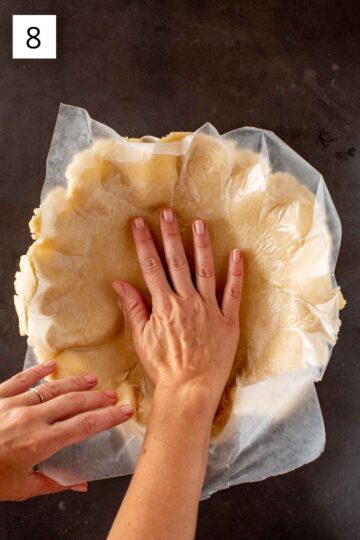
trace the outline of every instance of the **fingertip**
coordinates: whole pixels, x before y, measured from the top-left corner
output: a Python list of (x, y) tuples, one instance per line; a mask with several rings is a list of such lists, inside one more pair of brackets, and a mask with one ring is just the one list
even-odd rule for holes
[(87, 482), (84, 482), (77, 484), (70, 487), (69, 489), (73, 491), (80, 492), (87, 492), (88, 490), (88, 484)]
[(200, 236), (204, 234), (206, 231), (206, 224), (205, 220), (199, 219), (197, 219), (193, 222), (192, 227), (193, 225), (193, 230), (196, 234)]
[(134, 407), (128, 404), (126, 404), (120, 406), (120, 409), (123, 415), (128, 418), (132, 416), (134, 412)]
[(54, 360), (51, 360), (47, 361), (42, 364), (41, 364), (44, 370), (49, 371), (53, 370), (56, 366), (56, 361)]
[(237, 249), (232, 250), (230, 254), (230, 260), (229, 269), (230, 273), (234, 276), (242, 277), (243, 275), (243, 267), (244, 269), (243, 261), (244, 263), (243, 253), (239, 250), (241, 249), (235, 248)]
[(83, 378), (86, 383), (87, 384), (91, 385), (95, 385), (96, 384), (98, 379), (96, 374), (92, 373), (88, 373), (84, 375), (83, 374)]
[(241, 251), (237, 248), (236, 248), (232, 250), (231, 254), (232, 262), (236, 263), (240, 263), (242, 259), (242, 255)]
[(117, 393), (115, 390), (105, 390), (104, 393), (109, 399), (114, 400), (118, 398)]
[(138, 216), (134, 218), (132, 222), (133, 228), (138, 231), (141, 230), (143, 230), (145, 227), (145, 221), (143, 217), (139, 216)]
[(115, 291), (120, 297), (124, 297), (126, 293), (126, 288), (123, 282), (119, 280), (117, 280), (112, 283), (112, 286)]
[(175, 214), (172, 208), (166, 207), (168, 208), (163, 208), (161, 211), (161, 216), (163, 220), (167, 223), (171, 223), (173, 222), (175, 218)]

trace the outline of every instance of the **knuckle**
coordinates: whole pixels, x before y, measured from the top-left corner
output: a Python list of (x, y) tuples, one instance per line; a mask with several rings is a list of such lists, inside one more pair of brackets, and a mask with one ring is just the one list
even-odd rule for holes
[(143, 260), (142, 265), (143, 271), (148, 273), (155, 272), (159, 270), (160, 266), (158, 259), (156, 257), (150, 256), (152, 257), (148, 257)]
[(135, 300), (132, 300), (125, 304), (125, 309), (128, 316), (132, 317), (137, 315), (142, 309), (142, 307), (140, 303)]
[(29, 377), (29, 379), (33, 380), (35, 374), (35, 378), (38, 379), (43, 378), (43, 366), (42, 364), (38, 364), (34, 366), (27, 370), (23, 373)]
[(239, 317), (235, 313), (228, 315), (228, 316), (225, 320), (225, 326), (228, 331), (232, 333), (234, 333), (238, 335), (239, 329)]
[(83, 407), (85, 403), (85, 395), (82, 393), (70, 393), (69, 395), (68, 393), (67, 399), (69, 399), (74, 408), (79, 409)]
[(212, 278), (214, 275), (212, 268), (209, 266), (203, 266), (198, 268), (198, 275), (203, 278)]
[(97, 402), (97, 406), (102, 405), (108, 405), (109, 399), (109, 398), (105, 392), (107, 391), (104, 391), (99, 390), (94, 392)]
[(71, 378), (72, 384), (73, 382), (74, 387), (79, 388), (83, 388), (84, 384), (85, 381), (84, 381), (83, 377), (79, 376), (75, 376)]
[(91, 434), (95, 433), (97, 430), (97, 424), (95, 416), (92, 414), (86, 414), (81, 420), (81, 424), (83, 432), (88, 435)]
[(196, 299), (188, 297), (190, 298), (184, 298), (183, 301), (183, 306), (187, 314), (194, 316), (198, 315), (200, 312), (200, 305), (199, 303)]
[(52, 398), (58, 397), (60, 394), (60, 389), (57, 383), (51, 382), (47, 382), (42, 385), (42, 390), (46, 393), (46, 397), (51, 399)]
[(31, 378), (28, 373), (24, 372), (20, 372), (13, 377), (13, 380), (20, 384), (22, 386), (30, 385), (32, 381)]
[(235, 277), (239, 279), (240, 277), (240, 280), (243, 276), (243, 268), (241, 267), (237, 268), (234, 268), (232, 271), (232, 273)]
[(108, 419), (109, 424), (114, 425), (118, 424), (121, 420), (123, 415), (122, 414), (121, 409), (117, 411), (115, 407), (109, 407), (106, 411), (107, 421)]
[(167, 262), (169, 266), (170, 267), (174, 269), (180, 269), (185, 267), (186, 263), (183, 257), (181, 257), (177, 255), (172, 255), (167, 258)]
[(175, 238), (173, 237), (178, 237), (179, 235), (176, 229), (175, 227), (174, 229), (174, 222), (172, 223), (166, 224), (164, 228), (164, 232), (166, 237)]
[(34, 418), (34, 412), (33, 412), (27, 407), (25, 407), (21, 409), (19, 413), (20, 415), (20, 419), (23, 424), (27, 424), (33, 420)]
[(240, 289), (239, 287), (235, 285), (231, 285), (228, 290), (228, 292), (229, 296), (235, 299), (238, 299), (240, 295)]
[(32, 454), (36, 455), (41, 454), (44, 449), (48, 446), (48, 444), (43, 434), (34, 434), (28, 439), (27, 446), (27, 451), (28, 451)]
[(199, 248), (209, 248), (210, 244), (210, 241), (207, 235), (205, 234), (200, 237), (197, 238), (196, 242), (196, 246)]
[(141, 233), (137, 236), (136, 241), (139, 244), (148, 244), (152, 243), (152, 236), (146, 226)]
[(160, 294), (154, 298), (154, 301), (157, 311), (166, 317), (169, 317), (172, 311), (173, 307), (173, 303), (171, 298), (170, 295)]
[(12, 420), (15, 425), (26, 425), (31, 421), (33, 417), (33, 412), (29, 409), (31, 408), (24, 407), (20, 407), (22, 408), (17, 408), (12, 410), (11, 412)]

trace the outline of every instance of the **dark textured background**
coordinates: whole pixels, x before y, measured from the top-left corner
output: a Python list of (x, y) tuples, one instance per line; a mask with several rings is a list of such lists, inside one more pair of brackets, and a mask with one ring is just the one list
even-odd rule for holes
[[(25, 339), (19, 337), (13, 303), (13, 277), (20, 256), (30, 244), (27, 223), (38, 200), (45, 173), (45, 162), (60, 101), (86, 108), (92, 117), (129, 136), (162, 135), (174, 130), (192, 130), (209, 120), (221, 133), (247, 124), (272, 130), (323, 174), (343, 223), (343, 241), (336, 275), (348, 300), (340, 337), (323, 382), (317, 386), (327, 431), (327, 446), (324, 454), (315, 462), (292, 473), (255, 484), (237, 486), (217, 494), (201, 504), (197, 538), (207, 540), (295, 540), (356, 540), (360, 538), (359, 409), (359, 318), (360, 122), (359, 73), (360, 35), (359, 3), (355, 1), (227, 1), (196, 0), (185, 2), (104, 0), (100, 1), (1, 1), (0, 10), (0, 243), (1, 262), (0, 313), (1, 379), (9, 376), (21, 368), (26, 346)], [(130, 479), (126, 477), (92, 483), (87, 494), (65, 493), (24, 502), (0, 504), (0, 540), (73, 540), (104, 539)], [(11, 14), (57, 14), (58, 18), (58, 60), (11, 60)]]

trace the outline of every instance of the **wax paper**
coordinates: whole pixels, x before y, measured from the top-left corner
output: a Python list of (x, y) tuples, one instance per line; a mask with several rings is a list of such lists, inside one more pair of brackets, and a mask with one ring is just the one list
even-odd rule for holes
[[(313, 350), (309, 347), (304, 368), (300, 369), (245, 386), (239, 381), (236, 387), (233, 408), (230, 418), (220, 436), (210, 444), (208, 465), (202, 493), (204, 499), (217, 491), (239, 483), (262, 480), (270, 476), (288, 472), (317, 458), (323, 450), (325, 443), (324, 425), (314, 383), (322, 378), (337, 335), (328, 323), (329, 316), (321, 314), (321, 306), (314, 306), (322, 322), (329, 327), (329, 343), (325, 361), (319, 363), (313, 356)], [(44, 473), (64, 484), (131, 474), (135, 468), (146, 429), (132, 420), (115, 428), (93, 436), (84, 442), (65, 448), (38, 466)], [(273, 171), (288, 172), (295, 176), (316, 195), (317, 225), (326, 226), (331, 233), (332, 251), (329, 263), (329, 272), (335, 285), (334, 271), (341, 238), (341, 225), (322, 176), (272, 132), (250, 127), (241, 128), (221, 136), (212, 125), (207, 123), (195, 132), (210, 134), (219, 140), (226, 139), (234, 140), (239, 147), (261, 153)], [(74, 154), (89, 147), (99, 138), (112, 138), (124, 143), (124, 139), (109, 127), (91, 119), (84, 109), (61, 104), (47, 161), (46, 176), (40, 199), (57, 185), (66, 185), (65, 171)], [(155, 137), (143, 137), (144, 142), (130, 143), (136, 145), (147, 145), (147, 151), (155, 153), (170, 153), (185, 155), (192, 138), (190, 134), (183, 141), (161, 145)], [(25, 368), (38, 362), (33, 352), (29, 347), (25, 360)], [(339, 305), (335, 302), (331, 310), (331, 318), (337, 317)]]

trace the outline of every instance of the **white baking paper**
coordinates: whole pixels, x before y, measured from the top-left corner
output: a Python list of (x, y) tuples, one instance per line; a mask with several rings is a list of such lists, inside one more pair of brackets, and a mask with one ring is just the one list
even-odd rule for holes
[[(223, 432), (209, 448), (209, 460), (202, 495), (204, 499), (217, 491), (238, 483), (258, 481), (273, 475), (283, 474), (317, 458), (324, 449), (325, 441), (324, 425), (314, 383), (322, 378), (331, 352), (330, 345), (327, 356), (321, 367), (314, 359), (310, 347), (304, 368), (247, 386), (237, 385), (232, 414)], [(141, 447), (145, 429), (131, 420), (122, 425), (94, 436), (83, 442), (66, 448), (39, 465), (40, 470), (65, 485), (87, 480), (93, 480), (130, 474), (134, 471)], [(316, 205), (319, 210), (318, 222), (326, 223), (332, 235), (332, 254), (329, 271), (335, 284), (334, 270), (341, 240), (341, 225), (322, 176), (272, 132), (249, 127), (242, 128), (220, 136), (213, 126), (207, 123), (196, 132), (205, 132), (217, 137), (236, 140), (239, 147), (248, 148), (263, 155), (270, 165), (272, 170), (290, 172), (316, 194)], [(66, 185), (65, 171), (74, 154), (90, 146), (99, 138), (114, 138), (125, 143), (124, 139), (109, 127), (91, 119), (84, 109), (61, 104), (47, 161), (46, 178), (41, 195), (42, 199), (55, 185)], [(191, 139), (190, 135), (182, 143), (166, 144), (166, 152), (184, 154)], [(148, 152), (164, 153), (164, 147), (153, 137), (145, 137)], [(28, 349), (25, 361), (25, 368), (37, 362), (32, 350)], [(326, 325), (328, 315), (322, 318), (321, 307), (314, 306), (319, 310), (318, 316)], [(337, 303), (332, 311), (336, 317), (339, 309)], [(331, 342), (336, 342), (336, 336), (332, 336)], [(130, 143), (141, 146), (145, 143)]]

